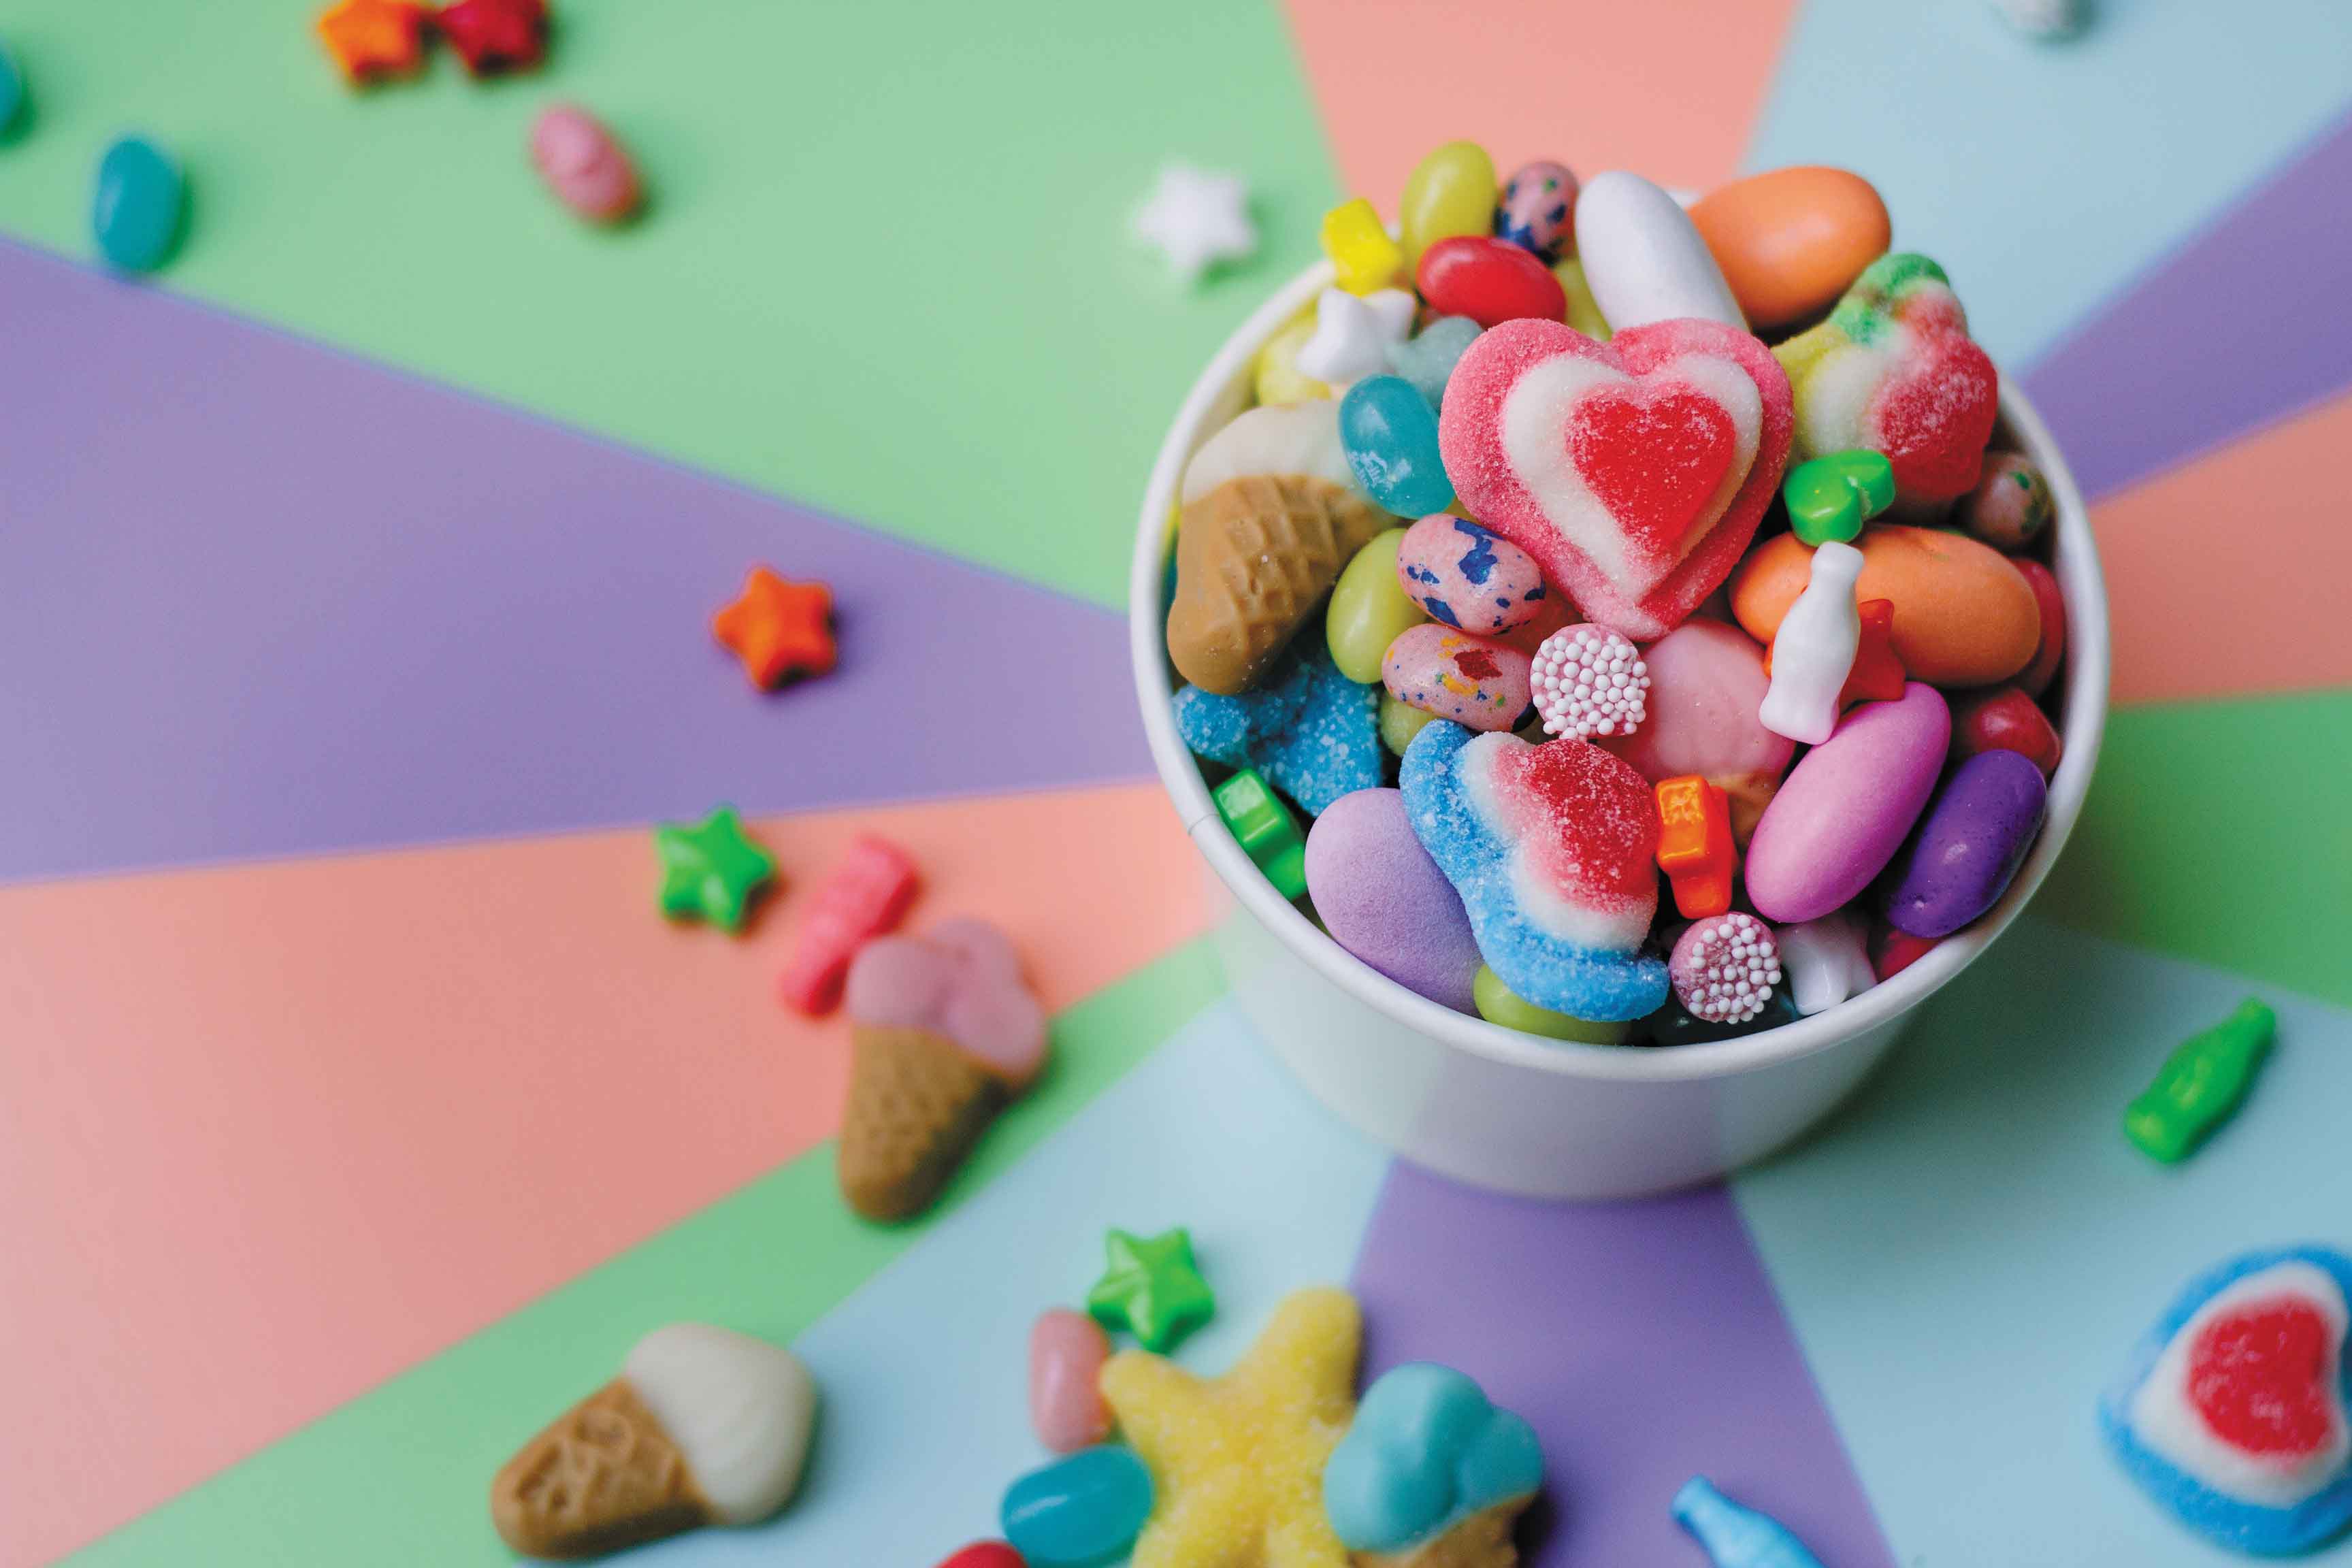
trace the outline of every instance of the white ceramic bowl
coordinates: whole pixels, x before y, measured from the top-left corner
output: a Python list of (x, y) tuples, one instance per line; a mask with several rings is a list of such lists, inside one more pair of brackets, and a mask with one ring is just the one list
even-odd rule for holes
[(2071, 473), (2038, 416), (2012, 383), (2000, 385), (2005, 442), (2030, 455), (2050, 480), (2056, 504), (2054, 564), (2069, 618), (2063, 708), (2063, 760), (2051, 784), (2046, 824), (2026, 862), (1994, 910), (1888, 981), (1821, 1015), (1736, 1039), (1664, 1049), (1596, 1047), (1538, 1039), (1445, 1008), (1394, 983), (1348, 953), (1270, 884), (1223, 825), (1199, 767), (1175, 732), (1170, 700), (1177, 680), (1165, 654), (1163, 588), (1171, 508), (1189, 457), (1246, 405), (1255, 353), (1331, 280), (1328, 264), (1312, 268), (1276, 294), (1227, 341), (1192, 385), (1159, 452), (1139, 515), (1130, 584), (1130, 646), (1142, 716), (1159, 773), (1207, 868), (1220, 911), (1215, 936), (1234, 995), (1269, 1047), (1327, 1108), (1407, 1159), (1456, 1179), (1517, 1194), (1561, 1198), (1631, 1197), (1718, 1177), (1778, 1148), (1830, 1111), (1889, 1049), (1918, 1005), (1976, 959), (2028, 902), (2063, 847), (2084, 804), (2102, 739), (2109, 684), (2105, 592), (2089, 520)]

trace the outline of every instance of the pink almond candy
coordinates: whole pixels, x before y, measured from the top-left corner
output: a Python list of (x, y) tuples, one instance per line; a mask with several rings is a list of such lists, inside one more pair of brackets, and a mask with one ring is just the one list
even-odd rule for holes
[(1029, 1394), (1032, 1425), (1041, 1442), (1054, 1453), (1068, 1453), (1103, 1442), (1110, 1434), (1113, 1419), (1097, 1388), (1098, 1374), (1111, 1350), (1106, 1331), (1090, 1317), (1069, 1309), (1053, 1309), (1039, 1316), (1030, 1336)]
[(1794, 742), (1766, 729), (1757, 716), (1769, 683), (1763, 668), (1763, 648), (1738, 627), (1714, 620), (1692, 619), (1647, 647), (1642, 656), (1649, 679), (1644, 721), (1633, 734), (1601, 737), (1597, 742), (1631, 763), (1651, 783), (1695, 774), (1725, 790), (1730, 800), (1735, 837), (1744, 843), (1790, 764)]
[(1382, 679), (1389, 692), (1402, 703), (1482, 732), (1509, 730), (1527, 709), (1531, 698), (1531, 659), (1528, 654), (1502, 640), (1468, 634), (1433, 622), (1410, 627), (1393, 639), (1383, 661)]
[(1898, 701), (1864, 703), (1845, 715), (1829, 739), (1808, 752), (1781, 784), (1759, 820), (1748, 851), (1744, 875), (1749, 900), (1765, 919), (1782, 925), (1818, 919), (1852, 901), (1890, 863), (1927, 804), (1943, 766), (1951, 734), (1948, 705), (1936, 689), (1913, 680)]
[(554, 195), (580, 216), (597, 223), (613, 224), (625, 219), (635, 208), (641, 196), (636, 173), (627, 153), (598, 119), (577, 105), (558, 103), (541, 112), (530, 132), (530, 155), (543, 180)]

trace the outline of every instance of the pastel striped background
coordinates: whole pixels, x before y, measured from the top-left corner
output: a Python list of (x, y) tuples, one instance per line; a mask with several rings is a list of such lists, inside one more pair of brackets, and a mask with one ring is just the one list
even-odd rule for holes
[[(2171, 1282), (2227, 1248), (2293, 1235), (2348, 1239), (2331, 1108), (2352, 1089), (2352, 984), (2342, 963), (2352, 835), (2331, 805), (2352, 753), (2352, 638), (2335, 604), (2352, 563), (2329, 467), (2352, 432), (2352, 328), (2336, 299), (2352, 259), (2352, 14), (2326, 0), (2281, 0), (2221, 25), (2198, 0), (2134, 0), (2067, 48), (2029, 47), (1971, 0), (1584, 4), (1201, 0), (1186, 8), (565, 4), (547, 75), (479, 88), (451, 69), (354, 100), (313, 54), (304, 3), (150, 8), (134, 29), (64, 0), (27, 0), (5, 23), (34, 87), (33, 122), (0, 153), (0, 266), (12, 373), (0, 391), (0, 1362), (23, 1419), (0, 1442), (0, 1564), (495, 1563), (481, 1491), (500, 1456), (656, 1321), (696, 1315), (799, 1343), (832, 1400), (808, 1497), (767, 1530), (651, 1549), (648, 1561), (928, 1563), (989, 1527), (996, 1489), (1034, 1459), (1019, 1415), (1019, 1341), (1033, 1310), (1084, 1289), (1103, 1226), (1192, 1225), (1225, 1309), (1186, 1359), (1222, 1365), (1286, 1288), (1344, 1277), (1367, 1300), (1373, 1361), (1450, 1359), (1538, 1421), (1556, 1479), (1544, 1564), (1687, 1562), (1664, 1501), (1694, 1468), (1772, 1505), (1840, 1568), (1923, 1561), (2205, 1563), (2091, 1451), (2090, 1392)], [(1695, 186), (1793, 160), (1850, 163), (1888, 193), (1901, 239), (1948, 263), (1982, 336), (2041, 402), (2092, 496), (2115, 600), (2117, 710), (2099, 784), (2034, 931), (1971, 973), (1829, 1136), (1727, 1188), (1622, 1208), (1544, 1207), (1475, 1196), (1390, 1163), (1297, 1099), (1218, 995), (1190, 852), (1146, 776), (1116, 616), (1132, 497), (1176, 394), (1349, 191), (1388, 204), (1422, 148), (1454, 135)], [(1014, 931), (1056, 1016), (1057, 1066), (926, 1226), (877, 1233), (844, 1216), (830, 1181), (845, 1034), (793, 1021), (771, 994), (798, 889), (864, 829), (907, 842), (929, 875), (919, 920), (982, 910)], [(2246, 1117), (2189, 1168), (2146, 1169), (2112, 1134), (2116, 1110), (2166, 1042), (2252, 986), (2284, 1002), (2280, 1058)], [(179, 148), (196, 174), (188, 251), (153, 288), (102, 279), (80, 259), (87, 169), (106, 136), (136, 122)], [(646, 826), (737, 802), (783, 860), (786, 894), (739, 940), (656, 921)], [(1266, 243), (1258, 266), (1184, 295), (1124, 241), (1123, 211), (1170, 154), (1248, 173)], [(749, 692), (700, 626), (752, 561), (833, 581), (844, 609), (842, 671), (776, 700)], [(641, 153), (655, 198), (641, 229), (587, 236), (541, 198), (520, 151), (529, 116), (557, 92), (594, 104)]]

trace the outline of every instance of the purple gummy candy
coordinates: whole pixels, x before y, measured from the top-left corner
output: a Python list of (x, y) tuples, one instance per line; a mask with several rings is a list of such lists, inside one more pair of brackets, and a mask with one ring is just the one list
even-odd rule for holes
[(2016, 752), (1992, 751), (1969, 757), (1957, 767), (1927, 812), (1914, 840), (1897, 863), (1885, 909), (1895, 928), (1919, 938), (1942, 938), (1974, 921), (1997, 902), (2022, 863), (2042, 822), (2048, 786), (2038, 767)]
[(1895, 857), (1928, 801), (1946, 756), (1950, 734), (1950, 710), (1934, 688), (1910, 681), (1898, 700), (1864, 703), (1844, 716), (1830, 739), (1811, 750), (1789, 774), (1765, 810), (1751, 840), (1744, 874), (1748, 895), (1758, 912), (1777, 924), (1797, 923), (1825, 916), (1859, 896)]
[(1316, 912), (1338, 944), (1384, 975), (1433, 1001), (1465, 1013), (1474, 1012), (1473, 980), (1482, 961), (1459, 896), (1412, 833), (1400, 790), (1372, 787), (1344, 795), (1315, 819), (1305, 849), (1305, 875)]

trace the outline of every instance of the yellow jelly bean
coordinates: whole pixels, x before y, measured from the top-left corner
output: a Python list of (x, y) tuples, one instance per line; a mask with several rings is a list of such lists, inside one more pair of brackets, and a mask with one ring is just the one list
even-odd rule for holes
[(1380, 730), (1384, 744), (1392, 754), (1402, 757), (1421, 730), (1434, 720), (1435, 715), (1406, 704), (1383, 689), (1380, 699)]
[(1607, 342), (1612, 334), (1591, 293), (1580, 259), (1570, 257), (1555, 264), (1552, 270), (1566, 294), (1568, 303), (1566, 321), (1575, 330), (1599, 342)]
[(1403, 262), (1402, 252), (1388, 234), (1370, 201), (1359, 197), (1332, 209), (1323, 216), (1319, 237), (1321, 247), (1334, 264), (1339, 288), (1361, 296), (1392, 285)]
[(1487, 153), (1475, 142), (1460, 141), (1442, 144), (1425, 156), (1408, 177), (1398, 208), (1406, 265), (1417, 268), (1422, 251), (1438, 240), (1457, 236), (1490, 234), (1497, 194), (1497, 182), (1494, 165)]
[(1474, 1000), (1480, 1015), (1491, 1023), (1544, 1037), (1599, 1045), (1620, 1045), (1631, 1033), (1631, 1024), (1593, 1022), (1539, 1007), (1511, 992), (1491, 968), (1482, 963), (1474, 978)]
[(1327, 639), (1336, 665), (1349, 679), (1369, 685), (1381, 682), (1384, 655), (1398, 634), (1429, 617), (1404, 591), (1397, 574), (1397, 550), (1407, 531), (1397, 527), (1375, 536), (1347, 563), (1331, 593), (1326, 623)]
[(1295, 404), (1333, 397), (1333, 390), (1324, 383), (1306, 375), (1296, 368), (1297, 353), (1316, 331), (1316, 318), (1311, 310), (1278, 331), (1263, 345), (1254, 362), (1253, 383), (1257, 404), (1269, 406)]

